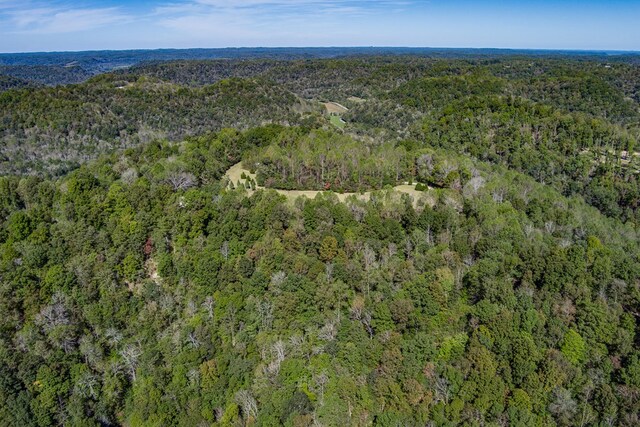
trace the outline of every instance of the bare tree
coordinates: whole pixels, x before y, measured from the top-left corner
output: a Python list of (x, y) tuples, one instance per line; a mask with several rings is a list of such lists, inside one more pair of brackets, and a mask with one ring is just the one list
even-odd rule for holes
[(108, 343), (113, 347), (117, 346), (119, 344), (122, 339), (122, 335), (117, 329), (112, 327), (105, 330), (104, 335), (107, 340)]
[(198, 385), (200, 382), (200, 372), (197, 368), (193, 368), (188, 371), (186, 375), (189, 380), (191, 385)]
[(198, 309), (198, 308), (195, 302), (191, 299), (189, 299), (186, 305), (186, 308), (185, 313), (187, 318), (191, 318), (192, 317), (197, 313)]
[(363, 207), (355, 203), (351, 203), (349, 207), (353, 216), (356, 221), (361, 222), (362, 222), (366, 214), (366, 209)]
[[(43, 308), (36, 316), (35, 321), (48, 336), (52, 343), (62, 349), (67, 353), (74, 351), (77, 341), (72, 323), (71, 317), (65, 305), (65, 295), (58, 292), (52, 296), (51, 303)], [(55, 333), (51, 333), (55, 330)]]
[(323, 371), (318, 374), (313, 376), (313, 380), (315, 387), (314, 387), (319, 393), (319, 397), (318, 402), (320, 406), (323, 406), (324, 392), (325, 387), (328, 382), (329, 378), (325, 371)]
[(236, 305), (230, 304), (227, 309), (224, 320), (226, 321), (226, 325), (228, 329), (231, 336), (231, 343), (234, 348), (236, 344), (236, 318), (237, 310)]
[(468, 197), (477, 196), (478, 192), (485, 184), (485, 179), (480, 176), (477, 176), (470, 179), (466, 184), (463, 191), (463, 194)]
[(226, 261), (227, 259), (228, 261), (229, 251), (229, 243), (228, 241), (224, 241), (221, 247), (220, 252)]
[(188, 344), (192, 346), (194, 348), (199, 348), (200, 346), (200, 342), (193, 331), (188, 334), (187, 339)]
[(329, 321), (319, 330), (318, 335), (319, 338), (325, 341), (333, 341), (335, 338), (337, 334), (337, 328), (336, 323), (332, 321)]
[(126, 170), (121, 174), (121, 179), (125, 184), (129, 185), (133, 184), (138, 177), (138, 174), (135, 168), (130, 168)]
[(213, 319), (213, 311), (215, 303), (214, 298), (211, 296), (207, 296), (204, 301), (202, 305), (205, 310), (207, 311), (209, 319)]
[(280, 287), (284, 282), (286, 278), (286, 273), (282, 271), (277, 271), (279, 272), (274, 273), (271, 278), (271, 285), (277, 294), (278, 293), (280, 292)]
[(271, 328), (273, 320), (273, 304), (267, 300), (263, 300), (257, 304), (258, 314), (260, 318), (261, 326), (261, 330), (267, 330)]
[(372, 248), (368, 245), (365, 245), (363, 252), (363, 257), (365, 269), (367, 271), (369, 271), (376, 268), (377, 266), (376, 259), (376, 255)]
[(535, 231), (535, 227), (530, 223), (528, 223), (524, 225), (523, 229), (524, 233), (527, 238), (530, 238), (534, 231)]
[(566, 420), (570, 420), (575, 414), (577, 410), (577, 405), (575, 401), (572, 397), (570, 391), (564, 388), (555, 388), (553, 395), (553, 401), (549, 405), (549, 411), (558, 418)]
[(181, 171), (172, 171), (167, 174), (165, 181), (171, 185), (174, 190), (175, 191), (188, 189), (192, 187), (196, 184), (196, 177), (192, 174), (187, 172)]
[(284, 342), (282, 340), (278, 340), (272, 345), (270, 350), (271, 356), (271, 361), (267, 367), (267, 372), (273, 375), (277, 375), (279, 371), (281, 363), (285, 360), (286, 356), (286, 350)]
[(371, 282), (371, 273), (373, 270), (378, 268), (378, 264), (376, 261), (376, 254), (373, 249), (366, 244), (363, 251), (363, 257), (365, 270), (367, 274), (366, 281), (366, 287), (367, 295), (369, 295)]
[(254, 419), (257, 418), (258, 412), (257, 403), (255, 399), (248, 390), (239, 390), (235, 395), (235, 401), (240, 407), (243, 413), (247, 419), (252, 418)]
[(506, 193), (504, 188), (497, 188), (499, 189), (495, 189), (492, 193), (492, 196), (493, 200), (497, 203), (502, 203), (504, 199), (505, 193)]
[(286, 355), (285, 353), (286, 351), (284, 342), (281, 340), (279, 340), (273, 345), (272, 350), (278, 360), (283, 361), (284, 361)]
[(545, 223), (545, 229), (548, 234), (552, 234), (555, 232), (556, 228), (556, 224), (552, 221), (548, 221), (546, 222)]
[(51, 303), (43, 308), (36, 316), (36, 322), (42, 327), (45, 332), (49, 332), (58, 326), (67, 325), (71, 323), (70, 317), (64, 303), (65, 296), (61, 293), (57, 293), (52, 296)]
[(369, 334), (371, 340), (373, 338), (374, 332), (372, 325), (372, 319), (371, 315), (367, 310), (363, 315), (361, 319), (361, 321), (364, 326)]
[(120, 354), (132, 380), (135, 381), (136, 379), (136, 370), (139, 358), (142, 354), (141, 349), (137, 346), (129, 344), (124, 349), (120, 351)]
[(437, 375), (435, 378), (435, 402), (444, 402), (446, 406), (448, 404), (449, 394), (449, 384), (446, 378)]
[(331, 281), (333, 278), (334, 264), (330, 262), (326, 262), (325, 267), (325, 274), (328, 281)]
[(433, 171), (434, 168), (432, 155), (428, 154), (425, 154), (420, 156), (416, 159), (416, 163), (418, 168), (419, 175), (430, 175)]
[(80, 338), (79, 345), (79, 351), (83, 356), (86, 364), (95, 368), (102, 359), (102, 352), (99, 346), (96, 344), (92, 335), (85, 335)]
[(303, 335), (296, 333), (289, 338), (289, 344), (290, 348), (293, 353), (298, 353), (302, 351), (305, 343), (305, 338)]
[(406, 257), (407, 259), (411, 259), (413, 258), (413, 254), (414, 246), (410, 238), (408, 236), (405, 240), (405, 251)]
[(97, 396), (96, 390), (98, 383), (96, 376), (90, 372), (86, 372), (79, 378), (74, 387), (74, 391), (84, 397), (96, 398)]
[(352, 318), (356, 320), (361, 321), (361, 320), (363, 316), (365, 307), (365, 303), (364, 298), (360, 296), (356, 296), (353, 301), (352, 304), (350, 311)]

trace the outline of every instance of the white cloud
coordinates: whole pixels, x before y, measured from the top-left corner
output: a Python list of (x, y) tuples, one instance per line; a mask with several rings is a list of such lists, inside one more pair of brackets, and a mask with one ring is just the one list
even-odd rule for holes
[[(76, 6), (66, 0), (0, 0), (0, 33), (9, 34), (37, 35), (78, 33), (111, 26), (125, 24), (145, 25), (149, 28), (163, 28), (175, 33), (176, 38), (193, 37), (200, 40), (232, 39), (236, 37), (241, 41), (254, 44), (264, 39), (266, 34), (295, 37), (305, 30), (322, 31), (323, 26), (331, 25), (332, 20), (358, 19), (379, 12), (390, 13), (391, 6), (400, 7), (418, 0), (199, 0), (170, 0), (148, 10), (134, 9), (127, 13), (123, 2), (121, 7), (98, 7)], [(168, 34), (155, 34), (159, 37), (164, 37)]]
[(415, 4), (417, 0), (381, 0), (377, 1), (365, 0), (189, 0), (181, 2), (167, 3), (156, 8), (155, 13), (160, 14), (169, 14), (188, 13), (227, 12), (231, 11), (251, 13), (261, 13), (276, 14), (284, 12), (300, 15), (306, 15), (322, 11), (334, 11), (338, 13), (361, 13), (365, 11), (383, 10), (388, 12), (390, 7), (401, 7), (411, 4)]
[[(110, 25), (127, 23), (133, 21), (132, 17), (124, 13), (118, 7), (98, 8), (80, 8), (48, 6), (42, 7), (35, 5), (28, 7), (17, 8), (14, 3), (13, 6), (4, 12), (5, 20), (11, 27), (8, 32), (28, 34), (55, 34), (80, 32), (94, 29)], [(0, 5), (12, 3), (9, 1), (4, 1)]]
[(415, 4), (417, 0), (381, 0), (377, 1), (365, 0), (187, 0), (182, 2), (170, 3), (157, 7), (154, 12), (157, 17), (156, 24), (184, 37), (222, 43), (256, 45), (279, 44), (288, 45), (305, 43), (314, 44), (337, 44), (344, 43), (344, 37), (353, 35), (355, 25), (349, 25), (348, 20), (355, 24), (369, 16), (391, 16), (407, 4)]

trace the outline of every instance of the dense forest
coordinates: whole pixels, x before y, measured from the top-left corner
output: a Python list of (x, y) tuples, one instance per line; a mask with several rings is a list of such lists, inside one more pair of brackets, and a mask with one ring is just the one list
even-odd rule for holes
[(285, 129), (278, 133), (275, 141), (267, 146), (254, 150), (253, 155), (245, 156), (244, 164), (257, 172), (257, 183), (269, 188), (329, 190), (353, 192), (374, 189), (382, 189), (386, 185), (394, 185), (405, 180), (413, 180), (411, 160), (403, 147), (397, 147), (393, 144), (368, 144), (342, 135), (316, 130), (307, 134), (301, 134), (300, 129)]
[[(493, 424), (536, 425), (637, 424), (640, 407), (640, 356), (637, 345), (637, 318), (640, 308), (640, 251), (637, 231), (604, 216), (578, 198), (569, 199), (525, 176), (462, 156), (433, 152), (430, 158), (461, 171), (459, 185), (429, 191), (418, 207), (383, 190), (375, 200), (340, 203), (329, 195), (289, 202), (271, 191), (260, 191), (247, 199), (243, 189), (228, 191), (221, 179), (226, 168), (258, 147), (269, 147), (293, 133), (304, 135), (305, 131), (269, 127), (241, 133), (229, 130), (176, 144), (152, 143), (89, 164), (56, 181), (32, 177), (2, 177), (2, 340), (2, 417), (12, 425), (198, 425), (203, 424), (309, 425), (410, 425)], [(414, 168), (425, 167), (423, 155)]]
[[(156, 49), (48, 52), (0, 53), (0, 75), (5, 70), (14, 67), (22, 72), (27, 80), (38, 80), (44, 77), (50, 85), (67, 84), (66, 75), (56, 73), (63, 68), (69, 68), (89, 76), (148, 63), (157, 63), (183, 61), (189, 62), (219, 60), (227, 61), (264, 59), (269, 60), (319, 59), (372, 56), (383, 56), (390, 58), (400, 55), (443, 59), (462, 58), (470, 59), (503, 57), (507, 55), (521, 55), (530, 58), (563, 58), (569, 56), (573, 59), (586, 59), (598, 61), (609, 61), (639, 64), (638, 55), (632, 53), (591, 51), (566, 51), (499, 49), (450, 49), (428, 48), (372, 47), (302, 47), (250, 48), (236, 48)], [(50, 73), (46, 75), (40, 72), (41, 67), (50, 67)], [(29, 70), (37, 72), (30, 74)]]
[(7, 76), (17, 78), (28, 82), (34, 85), (53, 85), (79, 83), (84, 81), (91, 77), (92, 73), (88, 72), (82, 68), (77, 66), (62, 66), (40, 65), (0, 65), (0, 76)]
[[(257, 57), (245, 59), (150, 62), (95, 76), (81, 83), (46, 87), (18, 78), (0, 79), (0, 173), (0, 425), (13, 426), (514, 426), (637, 426), (640, 422), (640, 66), (635, 57), (578, 57), (554, 55), (384, 55), (326, 59), (308, 58), (299, 52), (291, 58)], [(230, 179), (229, 169), (240, 164), (252, 176), (243, 184)], [(303, 189), (314, 197), (296, 197)]]
[[(347, 124), (346, 133), (371, 146), (403, 142), (467, 153), (481, 160), (507, 165), (567, 195), (580, 194), (607, 215), (638, 224), (640, 200), (640, 111), (640, 70), (632, 61), (614, 60), (604, 63), (600, 58), (512, 57), (449, 59), (415, 56), (368, 56), (347, 58), (290, 60), (272, 59), (153, 62), (99, 76), (79, 85), (27, 89), (0, 94), (0, 172), (48, 175), (60, 175), (109, 150), (126, 148), (158, 138), (174, 141), (227, 127), (244, 128), (271, 123), (330, 127), (318, 101), (337, 101), (350, 108), (342, 117)], [(297, 182), (298, 186), (316, 188), (321, 184)], [(344, 189), (359, 187), (350, 182)]]
[(32, 86), (36, 86), (28, 81), (18, 78), (6, 75), (0, 75), (0, 93), (6, 90), (13, 89), (24, 88)]
[(227, 79), (205, 87), (189, 88), (143, 76), (124, 78), (105, 74), (80, 85), (32, 90), (10, 91), (0, 94), (0, 132), (2, 144), (0, 163), (0, 173), (11, 172), (61, 174), (102, 153), (114, 149), (123, 149), (156, 139), (178, 140), (190, 135), (196, 135), (230, 126), (244, 128), (273, 121), (281, 123), (298, 122), (304, 119), (300, 113), (313, 109), (295, 95), (258, 80)]

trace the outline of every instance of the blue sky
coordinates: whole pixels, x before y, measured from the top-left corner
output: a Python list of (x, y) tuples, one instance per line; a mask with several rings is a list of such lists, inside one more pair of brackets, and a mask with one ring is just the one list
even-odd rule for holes
[(503, 1), (497, 0), (202, 0), (133, 1), (111, 0), (78, 1), (64, 0), (0, 0), (0, 52), (110, 49), (263, 46), (394, 46), (523, 48), (605, 50), (640, 50), (640, 0), (558, 0)]

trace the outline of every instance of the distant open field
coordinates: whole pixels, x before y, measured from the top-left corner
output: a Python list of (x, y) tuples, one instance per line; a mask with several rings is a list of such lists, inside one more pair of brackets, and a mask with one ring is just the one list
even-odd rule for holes
[(346, 107), (338, 103), (334, 102), (328, 102), (323, 104), (329, 114), (341, 114), (346, 112), (349, 111)]

